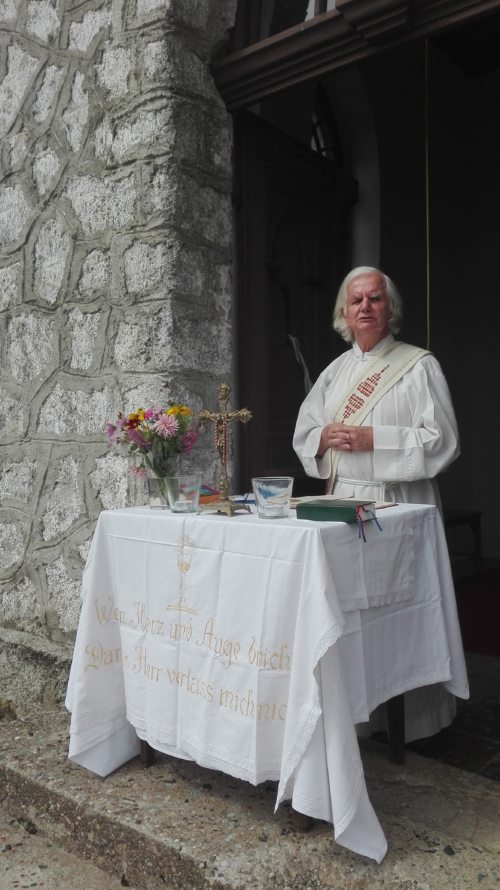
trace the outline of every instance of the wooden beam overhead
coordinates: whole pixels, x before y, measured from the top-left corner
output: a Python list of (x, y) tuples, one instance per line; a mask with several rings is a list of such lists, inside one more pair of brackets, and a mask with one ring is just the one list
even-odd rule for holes
[(212, 63), (212, 71), (216, 84), (229, 110), (233, 111), (253, 104), (302, 82), (308, 81), (407, 41), (436, 34), (456, 25), (466, 23), (500, 9), (500, 0), (337, 0), (336, 9), (316, 16), (301, 24), (234, 52)]

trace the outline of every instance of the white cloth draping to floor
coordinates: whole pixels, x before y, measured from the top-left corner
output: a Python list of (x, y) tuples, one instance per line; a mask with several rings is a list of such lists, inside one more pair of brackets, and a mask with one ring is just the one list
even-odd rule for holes
[[(84, 571), (82, 606), (66, 702), (72, 714), (69, 756), (76, 762), (104, 776), (138, 753), (138, 736), (158, 750), (191, 760), (256, 784), (268, 779), (279, 780), (277, 803), (290, 798), (297, 810), (333, 822), (336, 841), (379, 862), (386, 853), (387, 843), (367, 795), (355, 729), (382, 702), (402, 692), (433, 684), (465, 699), (469, 692), (442, 521), (435, 507), (406, 505), (380, 511), (381, 532), (372, 521), (366, 524), (366, 544), (359, 540), (355, 525), (287, 520), (260, 520), (256, 515), (240, 514), (232, 518), (210, 514), (184, 516), (143, 508), (102, 512)], [(438, 724), (450, 719), (441, 713)]]

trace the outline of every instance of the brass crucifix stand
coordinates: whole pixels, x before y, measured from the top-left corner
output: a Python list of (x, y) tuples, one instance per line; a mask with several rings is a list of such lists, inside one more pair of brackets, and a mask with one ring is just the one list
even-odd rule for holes
[(235, 411), (228, 411), (230, 388), (228, 384), (221, 384), (218, 388), (220, 407), (220, 412), (211, 412), (203, 408), (198, 416), (200, 421), (211, 421), (214, 425), (214, 443), (219, 455), (220, 465), (219, 488), (219, 499), (213, 503), (206, 505), (205, 510), (224, 513), (230, 517), (238, 511), (245, 511), (251, 513), (250, 507), (246, 504), (234, 502), (229, 498), (229, 486), (227, 472), (227, 442), (228, 424), (235, 419), (245, 424), (252, 418), (251, 412), (245, 408)]

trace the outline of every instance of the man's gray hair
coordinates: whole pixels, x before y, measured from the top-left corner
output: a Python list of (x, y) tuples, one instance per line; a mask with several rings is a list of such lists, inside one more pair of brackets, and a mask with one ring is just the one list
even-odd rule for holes
[(403, 316), (403, 306), (402, 299), (396, 287), (390, 278), (377, 268), (365, 266), (355, 268), (349, 272), (342, 282), (338, 292), (333, 315), (333, 327), (346, 342), (353, 342), (353, 335), (345, 320), (344, 313), (347, 297), (347, 287), (354, 279), (362, 275), (375, 274), (381, 276), (389, 302), (391, 314), (388, 324), (390, 332), (396, 336), (401, 327)]

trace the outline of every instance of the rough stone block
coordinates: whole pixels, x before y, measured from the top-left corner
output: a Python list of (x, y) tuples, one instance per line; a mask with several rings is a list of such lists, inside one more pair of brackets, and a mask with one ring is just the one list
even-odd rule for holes
[(165, 279), (171, 271), (171, 252), (168, 245), (164, 242), (150, 244), (143, 241), (135, 241), (124, 253), (123, 257), (126, 287), (129, 293), (135, 295), (149, 294), (159, 289), (163, 294), (165, 291)]
[(29, 144), (29, 138), (27, 134), (23, 129), (20, 132), (8, 137), (6, 141), (8, 156), (8, 164), (11, 171), (17, 170), (22, 166), (28, 152)]
[(0, 311), (3, 311), (9, 307), (18, 303), (21, 299), (20, 290), (20, 286), (21, 262), (14, 262), (11, 265), (0, 267)]
[(43, 223), (38, 233), (35, 245), (35, 260), (33, 274), (33, 292), (36, 299), (52, 304), (56, 302), (70, 261), (72, 242), (60, 219), (50, 219)]
[[(148, 377), (143, 380), (138, 379), (138, 375), (134, 375), (130, 382), (129, 387), (124, 390), (124, 412), (128, 414), (140, 407), (148, 407), (167, 404), (168, 397), (165, 385), (159, 377)], [(179, 390), (172, 399), (177, 399), (184, 403), (189, 403), (192, 408), (193, 406), (188, 397), (189, 393), (184, 385), (184, 388)]]
[(188, 3), (184, 0), (137, 0), (135, 7), (135, 16), (132, 5), (131, 25), (137, 25), (144, 21), (155, 21), (167, 18), (186, 27), (210, 36), (211, 40), (218, 40), (234, 23), (237, 0), (192, 0)]
[(128, 467), (129, 463), (127, 457), (112, 453), (103, 456), (95, 460), (95, 468), (90, 474), (90, 481), (93, 489), (104, 509), (122, 508), (127, 506), (128, 475)]
[(13, 25), (17, 19), (18, 5), (17, 0), (0, 0), (0, 23), (7, 25)]
[(232, 212), (230, 196), (211, 187), (201, 185), (193, 179), (179, 173), (177, 177), (175, 191), (169, 195), (169, 204), (167, 208), (183, 227), (207, 242), (228, 248), (232, 245)]
[(53, 188), (58, 178), (58, 175), (62, 169), (62, 164), (57, 154), (51, 147), (47, 148), (38, 152), (33, 158), (32, 166), (33, 178), (39, 194), (42, 197)]
[[(171, 360), (168, 365), (185, 369), (219, 376), (223, 375), (230, 376), (231, 370), (232, 342), (232, 330), (229, 322), (222, 322), (218, 319), (202, 319), (187, 317), (183, 312), (179, 312), (174, 315), (174, 321), (171, 334), (172, 340)], [(192, 349), (192, 343), (196, 343), (196, 349)]]
[(22, 565), (26, 549), (29, 533), (29, 524), (20, 520), (18, 515), (14, 511), (3, 509), (0, 514), (0, 578), (5, 578), (12, 574)]
[(68, 317), (71, 342), (71, 355), (70, 368), (77, 370), (87, 370), (93, 365), (93, 354), (95, 346), (97, 334), (101, 321), (102, 316), (101, 312), (88, 312), (84, 313), (77, 307), (70, 312)]
[(5, 388), (0, 388), (0, 439), (4, 442), (12, 441), (23, 435), (24, 429), (26, 422), (26, 409), (19, 397), (14, 395)]
[[(170, 62), (169, 53), (166, 40), (163, 38), (156, 40), (152, 40), (144, 45), (142, 52), (142, 65), (145, 77), (147, 81), (159, 81), (164, 84), (167, 74), (167, 70), (170, 66)], [(206, 67), (200, 62), (203, 69)]]
[(102, 389), (96, 389), (90, 392), (86, 392), (82, 390), (65, 388), (58, 382), (42, 404), (39, 414), (37, 428), (37, 432), (53, 437), (78, 435), (85, 436), (93, 434), (104, 435), (105, 425), (109, 419), (115, 416), (118, 410), (118, 399), (114, 390), (109, 385), (104, 385)]
[(34, 216), (34, 209), (30, 200), (25, 195), (22, 187), (18, 182), (11, 185), (0, 187), (0, 248), (12, 249), (16, 243), (22, 243), (26, 231)]
[(6, 461), (0, 471), (0, 502), (4, 502), (8, 500), (16, 500), (26, 504), (28, 503), (34, 490), (37, 466), (36, 460), (25, 460), (7, 463)]
[(213, 259), (207, 249), (186, 244), (180, 244), (176, 252), (175, 277), (175, 291), (185, 295), (197, 305), (202, 304), (205, 312), (214, 307), (210, 298), (211, 294), (210, 283)]
[(26, 30), (30, 37), (34, 37), (41, 41), (46, 43), (59, 33), (60, 25), (60, 20), (53, 3), (48, 0), (31, 0), (27, 3), (26, 24)]
[(70, 455), (58, 460), (51, 469), (42, 500), (48, 505), (43, 510), (41, 520), (43, 541), (47, 542), (63, 534), (81, 515), (83, 506), (80, 491), (79, 483), (81, 468), (78, 462)]
[(224, 111), (219, 111), (205, 104), (186, 102), (176, 104), (174, 120), (176, 133), (176, 158), (189, 163), (219, 177), (226, 177), (229, 190), (232, 171), (232, 149), (233, 145), (232, 124), (230, 116)]
[(71, 96), (71, 100), (62, 116), (62, 121), (68, 142), (72, 150), (76, 152), (80, 150), (84, 140), (89, 114), (89, 101), (87, 93), (83, 88), (84, 77), (82, 72), (77, 71), (73, 81)]
[(9, 367), (13, 378), (19, 383), (24, 383), (35, 379), (44, 373), (54, 363), (56, 347), (55, 332), (55, 320), (46, 316), (26, 313), (12, 317), (8, 326), (8, 337), (9, 341), (8, 352)]
[(48, 119), (63, 83), (65, 70), (55, 65), (49, 65), (45, 71), (41, 87), (37, 93), (31, 110), (35, 121), (39, 124), (44, 122)]
[(32, 632), (40, 632), (41, 626), (40, 606), (37, 589), (30, 577), (23, 575), (14, 582), (2, 585), (0, 592), (0, 610), (2, 627), (12, 627), (19, 631)]
[(81, 581), (74, 578), (67, 572), (64, 560), (62, 556), (47, 565), (45, 570), (47, 582), (48, 600), (45, 615), (45, 619), (50, 630), (51, 639), (65, 639), (57, 631), (62, 631), (63, 635), (73, 634), (77, 628), (81, 604)]
[(174, 4), (174, 0), (136, 0), (135, 7), (135, 16), (133, 6), (132, 7), (132, 21), (133, 23), (135, 18), (135, 24), (142, 19), (159, 19), (164, 17), (165, 13), (171, 12)]
[(173, 148), (175, 137), (175, 130), (172, 124), (172, 109), (170, 104), (166, 105), (162, 103), (155, 106), (143, 107), (124, 118), (114, 123), (107, 117), (97, 129), (95, 136), (95, 144), (96, 156), (108, 164), (122, 163), (129, 160), (146, 157), (156, 154), (164, 154)]
[(167, 362), (172, 367), (173, 346), (172, 339), (172, 320), (168, 309), (163, 308), (146, 313), (143, 308), (129, 311), (126, 316), (126, 320), (119, 323), (114, 346), (114, 356), (117, 366), (125, 371), (133, 368), (139, 371), (163, 371)]
[(222, 108), (225, 108), (223, 101), (214, 83), (207, 63), (190, 47), (183, 41), (179, 32), (174, 33), (168, 32), (155, 40), (149, 38), (143, 47), (141, 55), (143, 75), (142, 79), (144, 88), (150, 88), (152, 84), (160, 84), (166, 86), (184, 96), (189, 95), (203, 98), (210, 101), (211, 107), (215, 103)]
[(77, 286), (79, 293), (86, 298), (92, 298), (108, 290), (110, 285), (111, 271), (111, 266), (109, 252), (99, 249), (95, 249), (86, 254), (83, 260)]
[(69, 29), (69, 35), (68, 46), (69, 50), (84, 54), (91, 50), (96, 39), (102, 39), (105, 33), (107, 28), (111, 23), (111, 11), (110, 4), (94, 11), (93, 9), (85, 11), (81, 20), (71, 22)]
[(172, 299), (172, 314), (184, 315), (188, 318), (213, 321), (217, 320), (222, 325), (230, 321), (232, 304), (231, 266), (227, 263), (216, 263), (208, 248), (197, 248), (187, 244), (182, 244), (178, 252), (175, 270), (175, 289)]
[(29, 54), (19, 44), (12, 44), (7, 51), (7, 72), (0, 85), (0, 138), (6, 135), (19, 112), (26, 94), (42, 64), (40, 59)]
[(92, 234), (108, 229), (125, 228), (134, 224), (137, 195), (133, 174), (119, 179), (111, 177), (101, 179), (89, 175), (76, 177), (69, 181), (66, 192), (75, 213), (85, 233)]
[(129, 88), (129, 78), (133, 65), (131, 57), (131, 51), (125, 47), (119, 46), (114, 46), (110, 43), (107, 43), (103, 52), (101, 64), (96, 66), (97, 78), (99, 84), (104, 88), (111, 98), (119, 98), (127, 95)]

